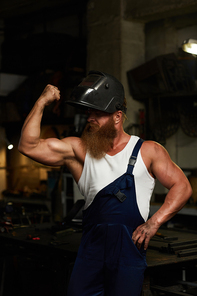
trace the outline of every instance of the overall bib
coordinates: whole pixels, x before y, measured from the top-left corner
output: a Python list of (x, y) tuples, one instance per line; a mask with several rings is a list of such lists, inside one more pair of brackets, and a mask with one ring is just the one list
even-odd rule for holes
[(83, 223), (83, 234), (74, 268), (72, 273), (68, 290), (68, 296), (136, 296), (140, 295), (146, 266), (146, 253), (142, 247), (139, 251), (132, 241), (132, 233), (137, 227), (145, 222), (140, 213), (137, 205), (135, 187), (134, 177), (132, 173), (136, 161), (137, 155), (143, 141), (139, 139), (132, 152), (126, 173), (121, 176), (104, 188), (99, 191), (92, 203), (84, 212)]

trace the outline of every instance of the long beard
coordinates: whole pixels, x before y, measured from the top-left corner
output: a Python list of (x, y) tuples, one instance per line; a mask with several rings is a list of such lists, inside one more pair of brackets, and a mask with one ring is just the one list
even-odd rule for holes
[(97, 159), (101, 159), (109, 150), (113, 148), (113, 142), (117, 135), (117, 131), (115, 128), (114, 121), (112, 117), (110, 117), (108, 122), (100, 128), (97, 124), (92, 123), (88, 123), (85, 128), (84, 130), (81, 138), (84, 145), (86, 149), (90, 154), (93, 157)]

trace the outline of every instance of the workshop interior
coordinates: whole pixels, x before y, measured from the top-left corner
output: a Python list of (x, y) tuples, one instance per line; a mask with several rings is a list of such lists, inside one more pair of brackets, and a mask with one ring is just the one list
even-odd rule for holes
[[(127, 133), (139, 136), (143, 139), (156, 141), (165, 147), (173, 160), (185, 173), (193, 189), (192, 195), (182, 210), (160, 228), (157, 234), (151, 239), (147, 252), (147, 264), (141, 296), (182, 295), (197, 295), (197, 0), (190, 1), (116, 0), (52, 0), (48, 1), (12, 0), (1, 0), (0, 11), (0, 252), (0, 296), (20, 295), (31, 296), (65, 296), (82, 234), (82, 220), (84, 199), (70, 173), (66, 167), (50, 167), (42, 165), (19, 153), (18, 144), (22, 126), (29, 112), (47, 84), (57, 85), (61, 93), (61, 100), (46, 107), (42, 120), (41, 137), (45, 139), (52, 137), (60, 139), (69, 136), (81, 136), (86, 123), (87, 118), (83, 111), (66, 104), (74, 87), (79, 84), (90, 70), (102, 71), (113, 75), (123, 83), (127, 100), (127, 119), (124, 123), (124, 128)], [(157, 182), (150, 202), (150, 217), (158, 210), (165, 199), (168, 190)]]

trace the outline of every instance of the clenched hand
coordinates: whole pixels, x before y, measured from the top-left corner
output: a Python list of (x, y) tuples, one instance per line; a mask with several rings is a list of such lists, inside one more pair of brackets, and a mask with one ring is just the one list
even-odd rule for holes
[(159, 227), (157, 226), (153, 223), (151, 223), (151, 220), (148, 220), (147, 222), (137, 227), (135, 231), (133, 233), (132, 238), (134, 243), (137, 247), (139, 250), (144, 242), (144, 249), (145, 251), (148, 247), (149, 242), (151, 238), (155, 235)]
[(59, 89), (55, 86), (48, 84), (43, 91), (39, 99), (39, 100), (43, 100), (44, 98), (44, 105), (46, 106), (50, 104), (54, 101), (57, 100), (57, 102), (60, 98), (60, 93)]

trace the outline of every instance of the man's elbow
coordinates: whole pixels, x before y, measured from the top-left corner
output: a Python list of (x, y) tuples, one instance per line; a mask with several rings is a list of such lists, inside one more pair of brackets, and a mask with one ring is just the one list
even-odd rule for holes
[(28, 150), (26, 146), (20, 142), (19, 141), (18, 147), (18, 151), (22, 154), (28, 156)]
[(186, 199), (186, 203), (192, 195), (193, 191), (191, 186), (189, 182), (190, 181), (186, 182), (185, 186), (184, 193)]

